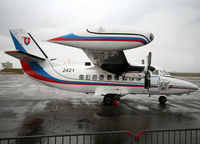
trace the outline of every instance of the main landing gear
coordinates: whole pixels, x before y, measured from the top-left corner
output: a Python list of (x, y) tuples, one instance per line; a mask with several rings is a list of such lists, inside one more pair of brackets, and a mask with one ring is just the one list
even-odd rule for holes
[(114, 105), (118, 106), (118, 102), (116, 102), (120, 100), (120, 95), (114, 94), (108, 94), (104, 96), (103, 103), (106, 105)]
[(160, 96), (158, 100), (159, 100), (160, 104), (165, 104), (165, 103), (167, 100), (168, 99), (164, 96)]

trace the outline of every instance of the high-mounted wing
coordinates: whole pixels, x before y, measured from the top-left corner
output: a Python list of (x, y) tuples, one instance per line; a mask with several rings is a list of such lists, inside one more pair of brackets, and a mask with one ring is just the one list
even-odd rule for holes
[(145, 67), (141, 66), (131, 66), (127, 61), (123, 51), (124, 50), (135, 48), (145, 45), (151, 42), (154, 38), (152, 33), (148, 32), (137, 31), (130, 27), (108, 26), (101, 26), (103, 27), (99, 27), (90, 29), (85, 29), (84, 31), (80, 32), (72, 33), (59, 37), (54, 38), (47, 41), (60, 44), (74, 47), (82, 49), (94, 64), (102, 68), (102, 69), (115, 74), (120, 75), (124, 72), (133, 71), (143, 71)]
[(102, 68), (102, 69), (115, 74), (120, 75), (124, 72), (131, 71), (143, 71), (144, 69), (144, 67), (142, 66), (133, 66), (128, 63), (124, 53), (123, 51), (105, 51), (87, 50), (83, 50), (93, 63), (93, 64)]

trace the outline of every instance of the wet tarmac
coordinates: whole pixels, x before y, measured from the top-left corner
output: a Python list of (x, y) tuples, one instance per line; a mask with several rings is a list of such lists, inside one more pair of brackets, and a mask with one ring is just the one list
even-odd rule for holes
[[(187, 128), (200, 128), (200, 90), (197, 91), (188, 96), (169, 96), (166, 105), (159, 105), (158, 100), (158, 96), (153, 96), (149, 98), (147, 95), (128, 95), (122, 98), (118, 107), (110, 106), (102, 106), (101, 104), (103, 97), (90, 94), (73, 93), (41, 85), (29, 79), (23, 75), (0, 75), (0, 137), (27, 135), (49, 134), (72, 133), (93, 132), (106, 131), (127, 130), (137, 133), (140, 129), (164, 129)], [(200, 87), (200, 78), (180, 78), (194, 83)]]

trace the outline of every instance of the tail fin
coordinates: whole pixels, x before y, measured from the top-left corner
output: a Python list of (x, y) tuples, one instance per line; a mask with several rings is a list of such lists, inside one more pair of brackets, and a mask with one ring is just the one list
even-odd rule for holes
[(25, 54), (31, 55), (42, 59), (46, 59), (48, 58), (47, 56), (37, 43), (30, 34), (31, 33), (28, 33), (24, 30), (18, 29), (14, 29), (16, 30), (10, 30), (10, 33), (16, 48), (18, 50)]

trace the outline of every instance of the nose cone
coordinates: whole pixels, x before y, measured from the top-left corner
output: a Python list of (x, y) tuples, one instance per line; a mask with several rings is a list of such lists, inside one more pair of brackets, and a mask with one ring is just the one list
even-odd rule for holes
[(190, 93), (198, 90), (198, 86), (192, 83), (184, 81), (181, 82), (184, 82), (180, 85), (182, 85), (182, 89), (186, 92), (184, 93)]
[(197, 85), (190, 83), (191, 90), (193, 91), (197, 91), (199, 87)]
[(198, 90), (198, 86), (190, 82), (184, 81), (185, 80), (176, 79), (172, 78), (170, 82), (170, 88), (172, 91), (172, 93), (177, 94), (188, 94), (190, 93)]
[(190, 93), (198, 90), (198, 86), (195, 85), (195, 84), (188, 82), (184, 81), (184, 84), (183, 82), (182, 87), (185, 93)]

